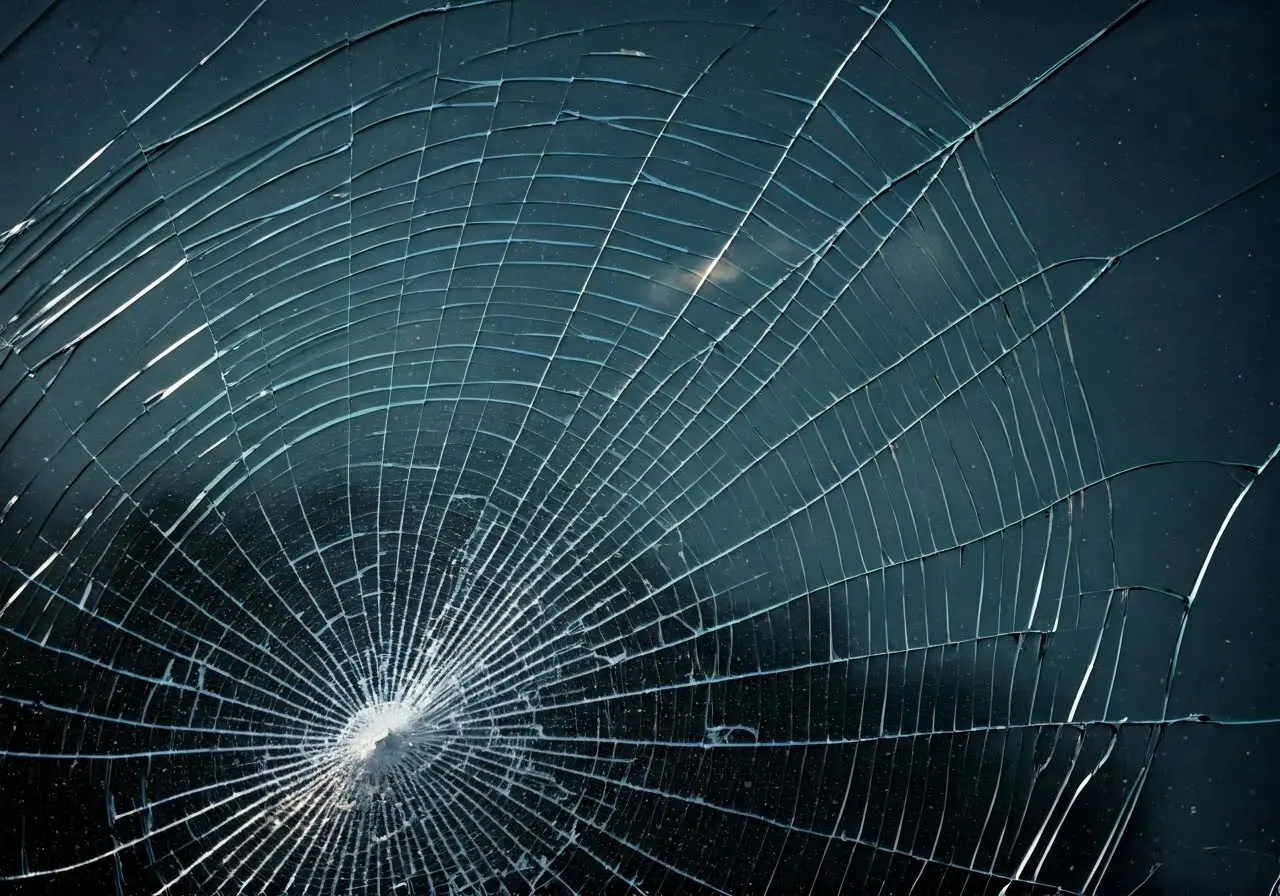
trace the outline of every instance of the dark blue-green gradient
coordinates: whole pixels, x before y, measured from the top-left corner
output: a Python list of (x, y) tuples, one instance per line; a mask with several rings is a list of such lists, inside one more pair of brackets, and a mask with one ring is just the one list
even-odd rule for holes
[(1280, 96), (1269, 61), (1280, 22), (1273, 4), (952, 2), (479, 0), (438, 5), (411, 0), (43, 0), (0, 10), (0, 894), (318, 894), (1271, 894), (1280, 886), (1277, 671), (1280, 397)]

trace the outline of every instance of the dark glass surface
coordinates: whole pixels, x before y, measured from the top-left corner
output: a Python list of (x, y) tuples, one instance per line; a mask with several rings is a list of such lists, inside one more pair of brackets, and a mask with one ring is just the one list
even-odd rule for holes
[(1270, 894), (1280, 886), (1277, 522), (1280, 97), (1271, 67), (1279, 21), (1273, 3), (1134, 3), (518, 0), (429, 6), (415, 0), (63, 0), (0, 9), (0, 816), (0, 893), (162, 894), (483, 893)]

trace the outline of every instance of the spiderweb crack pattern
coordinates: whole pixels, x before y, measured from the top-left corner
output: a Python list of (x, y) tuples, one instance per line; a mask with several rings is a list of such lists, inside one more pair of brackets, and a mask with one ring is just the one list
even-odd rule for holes
[[(1144, 810), (1145, 782), (1172, 725), (1274, 723), (1181, 710), (1173, 686), (1215, 552), (1276, 453), (1276, 427), (1249, 430), (1245, 454), (1113, 456), (1069, 328), (1122, 270), (1247, 208), (1274, 209), (1274, 162), (1081, 251), (1046, 249), (1008, 175), (1009, 133), (1045, 94), (1160, 11), (1142, 1), (1067, 20), (1025, 60), (961, 90), (918, 4), (886, 2), (816, 11), (802, 2), (593, 4), (500, 0), (428, 5), (246, 2), (188, 18), (159, 0), (91, 14), (72, 4), (26, 23), (0, 61), (68, 29), (110, 129), (14, 222), (0, 221), (0, 524), (1, 786), (16, 793), (0, 876), (17, 893), (112, 885), (120, 893), (1095, 893)], [(1206, 501), (1183, 565), (1163, 579), (1127, 549), (1121, 498), (1135, 482), (1158, 492), (1191, 469)], [(147, 58), (129, 45), (160, 19), (189, 27), (192, 52)]]

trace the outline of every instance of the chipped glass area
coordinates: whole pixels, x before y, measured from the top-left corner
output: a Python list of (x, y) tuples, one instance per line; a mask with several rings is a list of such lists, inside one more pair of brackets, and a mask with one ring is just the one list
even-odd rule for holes
[(1280, 882), (1280, 800), (1265, 780), (1280, 737), (1266, 608), (1277, 499), (1277, 87), (1263, 72), (1277, 15), (1262, 4), (837, 2), (281, 0), (63, 0), (0, 15), (0, 509), (0, 887), (17, 894), (808, 893), (1032, 894), (1273, 892)]

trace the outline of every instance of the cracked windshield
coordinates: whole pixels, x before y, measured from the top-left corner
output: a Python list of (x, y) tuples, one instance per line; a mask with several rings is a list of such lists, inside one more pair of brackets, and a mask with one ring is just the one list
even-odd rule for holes
[(0, 16), (0, 895), (278, 896), (464, 894), (1162, 896), (1280, 894), (1280, 670), (1280, 523), (1280, 89), (1271, 68), (1280, 14), (1269, 2), (926, 0), (13, 0)]

